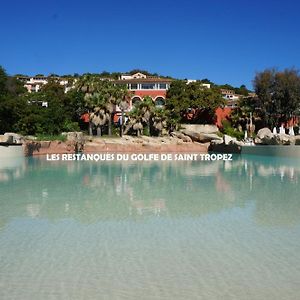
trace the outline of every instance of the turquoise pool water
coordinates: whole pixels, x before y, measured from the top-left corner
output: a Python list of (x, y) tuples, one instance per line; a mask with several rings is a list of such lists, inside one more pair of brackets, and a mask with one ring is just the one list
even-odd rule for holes
[(168, 299), (252, 299), (278, 299), (283, 300), (300, 299), (300, 164), (299, 160), (247, 156), (237, 157), (231, 162), (166, 162), (162, 163), (72, 162), (48, 162), (45, 158), (0, 160), (0, 299)]

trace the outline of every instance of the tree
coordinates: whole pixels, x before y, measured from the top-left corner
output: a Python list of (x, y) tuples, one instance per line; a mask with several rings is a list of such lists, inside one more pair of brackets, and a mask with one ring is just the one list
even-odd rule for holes
[(151, 136), (151, 119), (155, 106), (153, 101), (151, 97), (147, 96), (138, 104), (142, 122), (145, 124), (146, 124), (147, 131), (147, 135)]
[[(101, 80), (97, 77), (90, 74), (85, 74), (77, 83), (77, 90), (81, 91), (85, 93), (84, 99), (86, 108), (87, 108), (89, 113), (94, 113), (90, 119), (89, 135), (91, 135), (93, 126), (97, 128), (98, 135), (102, 134), (102, 130), (97, 127), (101, 126), (102, 127), (107, 124), (108, 126), (108, 134), (111, 135), (112, 133), (112, 117), (114, 112), (117, 105), (120, 105), (129, 94), (127, 89), (125, 86), (115, 85), (110, 81), (106, 80)], [(100, 117), (100, 112), (102, 117), (100, 122), (98, 122)], [(91, 120), (97, 120), (97, 124), (96, 124)]]
[(277, 71), (274, 69), (268, 69), (261, 72), (257, 73), (254, 79), (253, 84), (258, 98), (257, 107), (259, 110), (262, 117), (268, 126), (272, 127), (279, 122), (286, 122), (294, 115), (299, 114), (300, 104), (300, 80), (299, 71), (294, 69), (286, 69), (283, 71)]
[(235, 93), (239, 95), (248, 96), (250, 91), (247, 89), (245, 85), (242, 85), (238, 88), (234, 88)]
[(15, 131), (16, 129), (16, 123), (20, 118), (23, 108), (26, 103), (18, 97), (23, 94), (26, 90), (22, 86), (21, 82), (14, 78), (10, 77), (6, 74), (5, 70), (0, 66), (0, 133)]
[[(99, 107), (99, 104), (103, 104), (103, 100), (102, 96), (98, 92), (99, 90), (100, 80), (94, 76), (90, 74), (84, 74), (76, 83), (76, 91), (80, 92), (84, 94), (84, 106), (87, 111), (89, 114), (89, 125), (88, 132), (89, 130), (89, 135), (93, 135), (92, 134), (93, 127), (103, 126), (98, 121), (98, 116), (98, 112), (100, 112), (100, 110), (94, 111), (96, 107)], [(101, 129), (97, 129), (97, 133), (101, 133)], [(97, 123), (93, 123), (93, 119), (97, 121), (95, 122)], [(95, 115), (97, 117), (96, 119), (94, 119)]]
[[(15, 123), (16, 130), (24, 134), (28, 134), (32, 135), (39, 134), (48, 134), (53, 135), (61, 133), (63, 131), (75, 131), (79, 130), (78, 123), (75, 118), (74, 114), (75, 114), (76, 107), (75, 106), (74, 111), (70, 110), (70, 95), (64, 93), (63, 87), (55, 80), (50, 80), (47, 84), (43, 86), (39, 92), (35, 93), (27, 93), (19, 97), (18, 102), (23, 103), (22, 109), (20, 113), (19, 118)], [(43, 105), (47, 103), (47, 106)]]
[(137, 137), (138, 135), (139, 137), (142, 132), (143, 128), (142, 120), (142, 116), (140, 108), (137, 106), (136, 105), (129, 113), (129, 122), (126, 127), (124, 133), (125, 134), (127, 134), (130, 129), (133, 129), (136, 133)]
[(135, 105), (132, 110), (129, 114), (129, 122), (126, 127), (125, 134), (127, 134), (132, 129), (138, 137), (141, 134), (144, 128), (147, 129), (146, 135), (156, 135), (161, 136), (163, 129), (167, 128), (168, 124), (170, 124), (169, 120), (170, 116), (169, 111), (164, 108), (160, 107), (156, 107), (151, 97), (147, 96), (142, 101)]
[(0, 97), (3, 97), (7, 92), (6, 83), (8, 79), (8, 77), (3, 67), (0, 66)]
[(210, 79), (205, 78), (200, 81), (203, 83), (212, 84), (214, 83), (209, 80)]
[(124, 113), (129, 107), (131, 96), (129, 92), (125, 86), (116, 86), (115, 92), (116, 102), (116, 103), (121, 110), (121, 117), (120, 132), (120, 136), (121, 138), (123, 134), (124, 120)]
[(205, 118), (201, 117), (204, 113), (208, 115), (208, 119), (213, 118), (216, 108), (220, 106), (224, 105), (225, 101), (221, 96), (218, 89), (214, 87), (209, 89), (203, 86), (201, 82), (195, 82), (188, 84), (184, 81), (173, 81), (167, 93), (166, 108), (172, 112), (174, 116), (179, 115), (182, 120), (186, 119), (186, 115), (191, 112), (193, 112), (193, 122), (206, 122), (207, 117)]
[(162, 108), (155, 108), (152, 115), (152, 124), (155, 134), (156, 132), (158, 136), (161, 136), (163, 129), (167, 127), (167, 117), (166, 110)]

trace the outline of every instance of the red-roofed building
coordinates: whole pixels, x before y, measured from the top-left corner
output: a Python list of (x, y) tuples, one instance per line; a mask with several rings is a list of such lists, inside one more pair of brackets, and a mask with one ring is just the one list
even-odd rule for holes
[(129, 74), (120, 75), (122, 76), (118, 79), (120, 80), (113, 81), (117, 84), (125, 84), (129, 90), (132, 94), (130, 105), (130, 110), (135, 103), (143, 100), (143, 98), (147, 96), (151, 97), (154, 102), (156, 106), (164, 106), (165, 104), (166, 95), (172, 81), (173, 79), (149, 76), (139, 72), (131, 75)]

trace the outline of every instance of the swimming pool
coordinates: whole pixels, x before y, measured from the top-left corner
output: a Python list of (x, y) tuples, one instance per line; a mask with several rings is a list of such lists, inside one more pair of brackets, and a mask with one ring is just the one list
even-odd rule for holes
[(46, 161), (45, 157), (12, 159), (0, 162), (0, 283), (1, 299), (231, 299), (299, 299), (300, 262), (300, 160), (269, 157), (235, 156), (232, 161), (150, 162), (124, 162)]

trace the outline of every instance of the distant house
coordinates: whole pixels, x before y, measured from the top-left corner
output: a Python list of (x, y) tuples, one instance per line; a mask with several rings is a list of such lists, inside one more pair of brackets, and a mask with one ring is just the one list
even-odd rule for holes
[(136, 79), (147, 78), (147, 75), (144, 74), (140, 72), (136, 72), (138, 73), (130, 74), (122, 74), (119, 79), (124, 80)]
[[(204, 88), (205, 87), (209, 89), (211, 88), (211, 84), (209, 83), (203, 83), (201, 84)], [(194, 79), (188, 79), (187, 82), (187, 84), (194, 83), (196, 83), (198, 81)]]
[(234, 90), (226, 89), (221, 89), (221, 93), (222, 97), (226, 100), (226, 107), (233, 108), (237, 107), (238, 105), (238, 100), (243, 96), (236, 94), (235, 94)]
[(47, 84), (49, 80), (49, 78), (53, 78), (58, 80), (60, 85), (62, 85), (64, 88), (65, 93), (69, 91), (71, 88), (71, 86), (69, 86), (69, 82), (67, 79), (58, 77), (49, 77), (41, 75), (39, 76), (30, 77), (28, 76), (18, 76), (17, 79), (23, 82), (24, 86), (27, 90), (30, 93), (39, 91), (43, 85)]

